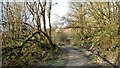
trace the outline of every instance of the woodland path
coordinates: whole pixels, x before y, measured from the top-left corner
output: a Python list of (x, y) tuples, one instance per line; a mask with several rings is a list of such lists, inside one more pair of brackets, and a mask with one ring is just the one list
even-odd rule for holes
[(67, 57), (66, 66), (85, 66), (91, 62), (91, 59), (88, 57), (83, 53), (79, 50), (74, 48), (69, 45), (68, 44), (65, 48), (67, 52)]

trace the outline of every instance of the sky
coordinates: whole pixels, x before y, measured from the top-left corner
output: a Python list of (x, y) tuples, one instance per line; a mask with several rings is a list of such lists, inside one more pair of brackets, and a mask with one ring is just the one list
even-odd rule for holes
[(55, 23), (55, 21), (58, 21), (59, 17), (61, 17), (65, 16), (68, 12), (68, 0), (63, 0), (65, 1), (59, 0), (52, 0), (53, 4), (57, 3), (59, 3), (53, 6), (52, 7), (52, 12), (51, 17), (52, 15), (51, 20), (52, 21), (50, 22)]
[[(51, 23), (52, 23), (58, 20), (59, 17), (62, 17), (66, 15), (68, 11), (68, 0), (52, 0), (52, 4), (54, 4), (56, 5), (54, 5), (52, 6), (51, 17)], [(49, 25), (50, 24), (45, 25), (48, 27)], [(1, 10), (0, 11), (0, 17), (1, 15)], [(54, 3), (58, 3), (56, 4)], [(0, 5), (1, 5), (1, 4), (0, 3)], [(1, 6), (0, 8), (1, 9)]]
[[(52, 6), (52, 13), (51, 13), (51, 23), (57, 23), (56, 21), (59, 21), (59, 18), (67, 15), (66, 15), (70, 11), (68, 10), (69, 8), (68, 7), (69, 5), (68, 5), (68, 2), (81, 2), (81, 1), (89, 1), (89, 0), (52, 0), (52, 4), (55, 4), (55, 5)], [(24, 0), (18, 0), (18, 1), (24, 1)], [(0, 10), (0, 16), (1, 16), (1, 10)], [(46, 25), (48, 28), (49, 24)], [(109, 0), (109, 1), (114, 1), (114, 0)], [(4, 0), (4, 1), (8, 1), (8, 0)], [(9, 0), (9, 1), (12, 1), (12, 0)], [(96, 1), (96, 0), (93, 0), (93, 1)], [(1, 2), (2, 0), (0, 0)], [(56, 5), (55, 3), (57, 3)], [(30, 0), (33, 1), (33, 0)], [(1, 9), (1, 7), (0, 8)], [(92, 1), (92, 0), (91, 0)], [(102, 1), (102, 0), (101, 0)], [(108, 1), (108, 0), (107, 1)]]
[(68, 7), (67, 9), (68, 6), (68, 2), (67, 1), (69, 0), (63, 0), (65, 1), (59, 0), (53, 0), (53, 5), (55, 3), (59, 3), (53, 6), (53, 10), (54, 14), (56, 14), (60, 16), (64, 16), (67, 12)]

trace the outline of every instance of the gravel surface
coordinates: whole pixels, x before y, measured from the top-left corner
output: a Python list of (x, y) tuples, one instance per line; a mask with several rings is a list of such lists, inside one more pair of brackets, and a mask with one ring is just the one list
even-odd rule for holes
[(80, 51), (74, 48), (69, 45), (67, 46), (66, 47), (67, 52), (68, 56), (67, 59), (66, 66), (81, 66), (89, 64), (91, 61), (89, 57), (88, 57)]

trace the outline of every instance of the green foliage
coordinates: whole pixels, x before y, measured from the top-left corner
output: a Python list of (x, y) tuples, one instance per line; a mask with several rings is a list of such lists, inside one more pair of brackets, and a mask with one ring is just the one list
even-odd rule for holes
[[(50, 17), (51, 5), (47, 6), (44, 5), (46, 5), (45, 1), (43, 6), (42, 7), (43, 2), (39, 2), (39, 7), (37, 7), (36, 2), (34, 2), (28, 3), (30, 2), (20, 3), (20, 4), (15, 2), (11, 3), (8, 2), (3, 5), (5, 5), (5, 9), (4, 14), (5, 12), (5, 17), (6, 21), (7, 21), (5, 25), (8, 30), (1, 33), (3, 33), (2, 40), (3, 38), (2, 47), (2, 57), (3, 67), (6, 66), (23, 66), (36, 65), (41, 65), (42, 63), (43, 62), (49, 59), (54, 56), (58, 54), (59, 48), (56, 44), (53, 44), (51, 37), (51, 29), (48, 30), (50, 31), (47, 31), (46, 26), (44, 26), (44, 28), (42, 31), (41, 22), (41, 17), (42, 19), (43, 25), (44, 25), (46, 25), (46, 21), (45, 16), (46, 18), (46, 12), (43, 10), (47, 10), (49, 12), (48, 17), (49, 21), (49, 25), (51, 24), (50, 21)], [(32, 21), (27, 21), (31, 19), (32, 18), (27, 18), (29, 15), (33, 18)], [(27, 12), (31, 14), (29, 14), (27, 16), (26, 10), (27, 8)], [(50, 9), (45, 9), (45, 8), (49, 8)], [(42, 8), (41, 9), (41, 10), (38, 9)], [(32, 25), (35, 24), (35, 26)], [(24, 12), (26, 13), (23, 13)]]
[[(110, 59), (106, 57), (111, 56), (110, 54), (112, 53), (116, 54), (117, 53), (118, 55), (118, 46), (116, 46), (120, 44), (119, 41), (118, 32), (118, 28), (120, 25), (118, 24), (119, 20), (118, 22), (119, 16), (116, 14), (119, 14), (119, 10), (120, 8), (116, 6), (118, 5), (117, 4), (112, 2), (113, 3), (96, 3), (90, 2), (84, 3), (80, 2), (82, 3), (70, 3), (70, 7), (71, 13), (70, 11), (68, 21), (71, 23), (68, 25), (74, 27), (74, 31), (76, 32), (73, 37), (73, 45), (80, 47), (78, 46), (86, 46), (90, 49), (92, 49), (92, 48), (97, 51), (99, 51), (103, 58), (104, 57), (108, 59)], [(115, 58), (118, 56), (111, 55)], [(76, 28), (77, 27), (79, 28)]]
[[(22, 66), (33, 65), (41, 65), (42, 63), (43, 62), (54, 56), (54, 54), (58, 52), (59, 48), (57, 46), (56, 50), (51, 50), (50, 45), (50, 44), (46, 42), (46, 39), (41, 40), (39, 39), (33, 38), (35, 39), (31, 38), (32, 41), (27, 41), (27, 42), (22, 49), (21, 53), (19, 53), (19, 47), (18, 49), (14, 49), (13, 47), (18, 46), (23, 42), (21, 41), (16, 41), (16, 39), (12, 40), (11, 41), (8, 37), (8, 39), (4, 40), (4, 45), (2, 51), (3, 51), (2, 55), (3, 63), (4, 66), (11, 65), (18, 65)], [(5, 48), (11, 48), (12, 50), (13, 51), (9, 51), (8, 49)], [(36, 37), (38, 36), (40, 35), (36, 35)], [(8, 40), (9, 42), (7, 45)], [(10, 35), (6, 36), (9, 37), (9, 36)], [(36, 40), (38, 41), (33, 41)], [(43, 37), (44, 39), (44, 36)]]

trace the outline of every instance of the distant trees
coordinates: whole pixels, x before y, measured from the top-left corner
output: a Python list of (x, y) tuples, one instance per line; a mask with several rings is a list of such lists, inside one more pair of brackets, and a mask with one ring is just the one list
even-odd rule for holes
[[(102, 55), (104, 61), (104, 58), (107, 58), (111, 65), (116, 66), (118, 65), (113, 65), (115, 64), (109, 61), (112, 60), (107, 57), (110, 56), (110, 53), (114, 53), (114, 54), (113, 56), (115, 57), (113, 58), (118, 58), (119, 56), (116, 57), (115, 55), (117, 54), (118, 55), (118, 50), (119, 51), (118, 47), (119, 43), (118, 38), (119, 38), (117, 32), (118, 34), (119, 29), (119, 25), (117, 24), (119, 17), (118, 18), (119, 12), (119, 7), (118, 7), (116, 2), (105, 2), (107, 3), (99, 2), (95, 3), (91, 2), (77, 2), (73, 3), (70, 3), (70, 8), (71, 12), (69, 13), (68, 20), (70, 23), (69, 28), (72, 28), (76, 30), (76, 34), (80, 37), (79, 38), (80, 45), (85, 46), (85, 45), (87, 46), (91, 46), (91, 48), (100, 53), (98, 54), (101, 55)], [(117, 61), (116, 59), (114, 60)], [(78, 45), (79, 47), (79, 44)]]

